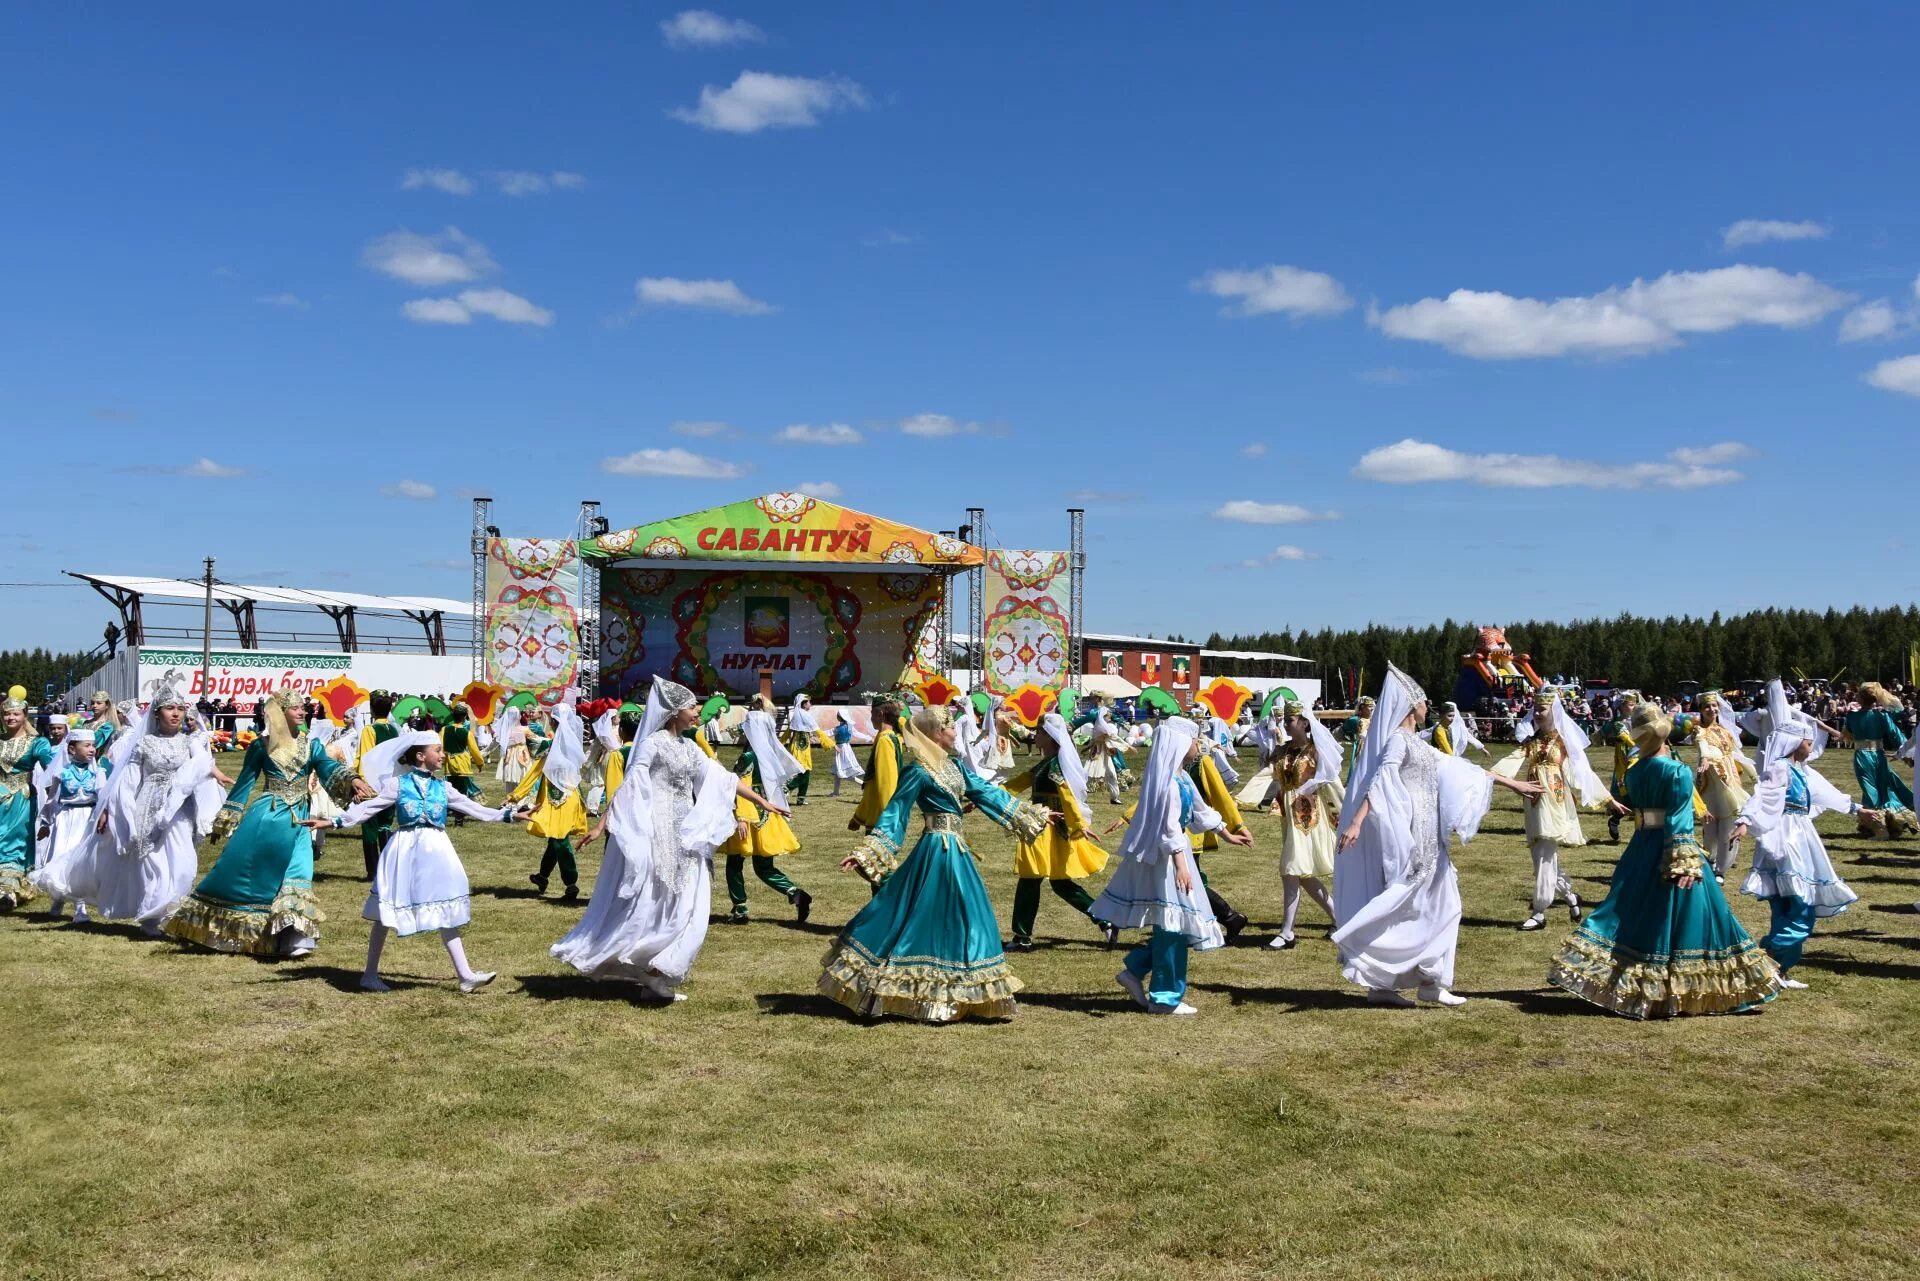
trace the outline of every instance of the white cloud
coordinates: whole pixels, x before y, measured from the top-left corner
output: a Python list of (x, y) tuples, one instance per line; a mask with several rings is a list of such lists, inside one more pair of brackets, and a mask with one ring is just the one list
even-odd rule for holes
[(769, 314), (777, 310), (774, 306), (746, 295), (732, 280), (705, 279), (693, 280), (674, 278), (642, 278), (636, 283), (635, 290), (638, 301), (644, 305), (683, 306), (744, 315)]
[(546, 173), (522, 170), (493, 171), (487, 176), (499, 192), (512, 197), (545, 194), (552, 190), (578, 190), (584, 188), (586, 181), (582, 174), (560, 171)]
[(386, 496), (414, 500), (430, 500), (436, 497), (437, 491), (433, 485), (412, 480), (402, 480), (393, 484), (383, 486), (380, 492)]
[(497, 266), (484, 246), (450, 225), (435, 237), (404, 231), (393, 232), (370, 241), (362, 250), (362, 263), (390, 277), (412, 285), (429, 287), (469, 282), (496, 270)]
[(1920, 353), (1881, 362), (1865, 376), (1865, 381), (1877, 388), (1912, 396), (1920, 397)]
[(669, 430), (685, 436), (700, 438), (710, 438), (730, 434), (733, 429), (727, 422), (713, 420), (684, 420), (671, 423)]
[(484, 288), (461, 291), (457, 300), (470, 311), (489, 316), (504, 323), (527, 324), (543, 327), (551, 325), (555, 314), (523, 297), (500, 288)]
[(983, 428), (976, 422), (958, 420), (948, 415), (933, 413), (921, 413), (900, 420), (897, 427), (903, 434), (923, 438), (943, 438), (963, 434), (978, 434)]
[(453, 298), (411, 300), (404, 303), (401, 309), (404, 316), (415, 323), (465, 325), (471, 323), (472, 315), (466, 307)]
[(811, 127), (819, 123), (821, 114), (850, 109), (865, 109), (870, 103), (862, 87), (845, 78), (813, 79), (743, 71), (727, 89), (704, 85), (696, 108), (674, 108), (670, 113), (674, 118), (709, 130), (736, 133), (754, 133), (767, 128)]
[(859, 431), (844, 423), (832, 423), (822, 425), (800, 424), (789, 425), (777, 433), (776, 440), (787, 443), (837, 447), (862, 443), (863, 437)]
[(1671, 451), (1663, 461), (1620, 464), (1564, 459), (1554, 455), (1468, 454), (1412, 438), (1366, 452), (1352, 471), (1357, 478), (1392, 484), (1462, 482), (1485, 486), (1525, 488), (1576, 487), (1603, 489), (1693, 489), (1740, 481), (1743, 474), (1724, 465), (1749, 455), (1748, 447), (1734, 442)]
[(1216, 519), (1249, 524), (1289, 524), (1338, 519), (1340, 513), (1332, 511), (1314, 511), (1304, 506), (1287, 503), (1269, 503), (1250, 500), (1234, 500), (1225, 503), (1212, 513)]
[(1811, 221), (1790, 222), (1777, 220), (1741, 219), (1723, 230), (1723, 246), (1730, 250), (1770, 242), (1825, 238), (1831, 232), (1827, 226)]
[(1249, 459), (1255, 459), (1267, 456), (1269, 446), (1262, 442), (1255, 442), (1244, 446), (1240, 452), (1243, 457)]
[(1215, 270), (1192, 282), (1191, 289), (1219, 298), (1235, 300), (1221, 311), (1222, 316), (1247, 317), (1278, 313), (1297, 317), (1338, 314), (1352, 307), (1353, 301), (1339, 282), (1329, 275), (1286, 265), (1270, 265), (1251, 269)]
[(861, 243), (868, 247), (883, 247), (904, 245), (918, 243), (920, 236), (904, 233), (891, 228), (882, 228), (879, 232), (861, 237)]
[(1391, 337), (1434, 343), (1454, 353), (1478, 359), (1518, 359), (1569, 355), (1618, 356), (1643, 355), (1679, 345), (1682, 333), (1719, 332), (1749, 323), (1796, 329), (1814, 323), (1847, 303), (1851, 297), (1803, 273), (1790, 275), (1771, 268), (1739, 265), (1699, 272), (1673, 272), (1592, 295), (1544, 300), (1514, 297), (1497, 291), (1455, 290), (1445, 298), (1429, 298), (1371, 313), (1368, 321)]
[(642, 449), (626, 455), (606, 457), (600, 461), (600, 470), (608, 474), (631, 476), (651, 476), (696, 479), (735, 479), (744, 475), (744, 469), (734, 463), (698, 455), (684, 449), (676, 447), (664, 449)]
[(447, 168), (414, 168), (406, 171), (400, 184), (403, 190), (431, 189), (455, 196), (468, 196), (474, 191), (475, 185), (472, 179), (458, 170)]
[(126, 474), (217, 479), (239, 478), (249, 474), (246, 469), (222, 464), (204, 456), (189, 464), (178, 466), (156, 465), (140, 465), (117, 469)]
[(1887, 337), (1894, 333), (1899, 324), (1899, 316), (1889, 300), (1883, 298), (1856, 307), (1843, 318), (1839, 331), (1839, 342), (1864, 341)]
[(255, 301), (260, 304), (292, 309), (304, 310), (309, 308), (309, 304), (297, 295), (290, 292), (278, 292), (257, 297)]
[(829, 501), (841, 498), (843, 494), (842, 488), (833, 482), (820, 481), (818, 482), (801, 482), (794, 487), (794, 492)]
[(403, 315), (417, 323), (464, 325), (470, 323), (474, 315), (485, 315), (504, 323), (523, 324), (545, 327), (553, 323), (554, 313), (512, 292), (497, 288), (466, 289), (455, 297), (419, 299), (402, 304)]
[(676, 48), (698, 47), (707, 48), (764, 41), (764, 33), (752, 23), (741, 19), (730, 19), (706, 10), (687, 10), (659, 24), (667, 45)]
[(1276, 547), (1264, 556), (1239, 562), (1239, 567), (1249, 569), (1265, 568), (1281, 562), (1302, 562), (1322, 559), (1321, 553), (1310, 551), (1292, 544), (1284, 544)]

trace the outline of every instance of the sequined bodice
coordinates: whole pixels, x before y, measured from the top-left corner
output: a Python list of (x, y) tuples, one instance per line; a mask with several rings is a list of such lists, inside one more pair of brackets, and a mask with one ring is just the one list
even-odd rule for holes
[(695, 786), (702, 773), (707, 758), (692, 742), (666, 731), (659, 731), (648, 767), (652, 808), (653, 850), (655, 876), (676, 893), (684, 885), (688, 861), (681, 835), (682, 825), (695, 804)]
[(1431, 874), (1445, 848), (1446, 837), (1440, 825), (1439, 776), (1439, 756), (1438, 751), (1409, 731), (1396, 731), (1402, 747), (1399, 766), (1402, 783), (1407, 793), (1411, 807), (1412, 845), (1409, 879), (1416, 883), (1424, 882)]
[(193, 745), (191, 738), (184, 734), (168, 735), (148, 734), (142, 737), (132, 756), (140, 771), (140, 784), (134, 800), (132, 822), (132, 853), (137, 857), (149, 855), (164, 839), (164, 815), (176, 775), (186, 766), (192, 755)]
[(402, 830), (421, 828), (445, 828), (448, 810), (445, 784), (439, 779), (425, 774), (409, 774), (398, 784), (396, 806), (396, 824)]

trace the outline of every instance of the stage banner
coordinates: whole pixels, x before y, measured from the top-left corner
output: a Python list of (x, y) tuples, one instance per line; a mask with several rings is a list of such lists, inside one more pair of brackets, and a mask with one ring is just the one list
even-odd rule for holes
[(482, 640), (486, 680), (512, 690), (533, 692), (543, 704), (556, 704), (576, 677), (578, 667), (580, 562), (575, 541), (538, 538), (493, 538), (487, 544), (486, 607)]
[(778, 492), (708, 510), (602, 535), (585, 545), (581, 554), (597, 560), (632, 558), (667, 560), (873, 564), (967, 566), (980, 563), (978, 550), (950, 535), (915, 529), (801, 494)]
[(910, 664), (942, 601), (942, 576), (924, 571), (840, 573), (734, 568), (672, 569), (610, 568), (601, 574), (601, 694), (626, 696), (661, 674), (706, 695), (719, 692), (745, 696), (758, 691), (761, 672), (771, 672), (774, 693), (783, 699), (804, 692), (819, 702), (858, 696), (866, 691), (893, 687)]
[(985, 685), (988, 692), (1004, 697), (1027, 685), (1053, 693), (1065, 687), (1072, 676), (1066, 605), (1072, 595), (1068, 553), (1030, 550), (990, 550), (986, 553), (984, 597)]

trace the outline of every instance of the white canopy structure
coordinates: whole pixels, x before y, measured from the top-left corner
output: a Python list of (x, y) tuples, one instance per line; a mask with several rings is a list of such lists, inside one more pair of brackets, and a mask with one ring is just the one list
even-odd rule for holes
[[(260, 649), (259, 606), (271, 610), (315, 609), (331, 619), (343, 652), (361, 650), (358, 615), (362, 612), (404, 616), (422, 627), (428, 652), (439, 656), (447, 653), (445, 618), (473, 619), (471, 602), (421, 596), (384, 596), (323, 590), (236, 584), (214, 581), (211, 598), (231, 615), (241, 649)], [(134, 647), (150, 642), (141, 605), (146, 598), (174, 603), (202, 603), (209, 593), (205, 583), (172, 578), (65, 572), (91, 586), (119, 610), (126, 644)]]

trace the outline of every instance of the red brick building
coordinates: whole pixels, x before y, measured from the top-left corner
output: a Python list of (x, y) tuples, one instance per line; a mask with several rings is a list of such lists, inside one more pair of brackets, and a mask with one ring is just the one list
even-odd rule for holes
[(1082, 638), (1082, 674), (1116, 676), (1138, 687), (1160, 686), (1184, 706), (1190, 702), (1204, 681), (1200, 643), (1106, 634), (1085, 634)]

